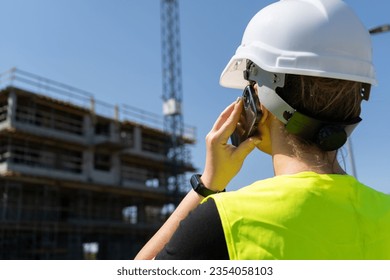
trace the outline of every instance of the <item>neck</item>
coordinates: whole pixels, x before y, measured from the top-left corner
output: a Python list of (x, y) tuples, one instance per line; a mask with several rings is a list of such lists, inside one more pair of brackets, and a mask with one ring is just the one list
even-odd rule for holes
[(315, 172), (319, 174), (345, 174), (344, 170), (340, 166), (336, 159), (333, 162), (326, 159), (327, 157), (322, 160), (312, 154), (308, 155), (305, 157), (299, 157), (283, 154), (277, 153), (272, 155), (273, 161), (274, 171), (275, 175), (281, 175), (294, 174), (302, 172), (309, 171)]
[(286, 137), (285, 132), (279, 127), (275, 129), (271, 129), (272, 155), (274, 170), (275, 175), (279, 175), (294, 174), (307, 171), (315, 172), (321, 174), (345, 174), (345, 171), (340, 166), (336, 158), (338, 152), (324, 152), (315, 146), (309, 147), (301, 143), (296, 139), (289, 136)]

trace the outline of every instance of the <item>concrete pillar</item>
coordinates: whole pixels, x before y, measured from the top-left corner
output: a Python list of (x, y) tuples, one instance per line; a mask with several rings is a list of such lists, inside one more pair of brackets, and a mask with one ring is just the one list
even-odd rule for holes
[(82, 161), (83, 159), (82, 169), (82, 173), (83, 177), (87, 179), (87, 181), (91, 181), (93, 176), (93, 165), (94, 155), (92, 147), (87, 149), (83, 151), (83, 156)]
[(120, 135), (119, 128), (119, 123), (115, 121), (111, 122), (110, 123), (110, 129), (109, 133), (111, 142), (112, 142), (116, 143), (120, 141), (119, 133)]
[(88, 180), (88, 179), (92, 179), (93, 163), (93, 149), (91, 145), (93, 141), (94, 128), (92, 120), (91, 115), (86, 114), (84, 115), (83, 124), (83, 134), (85, 138), (86, 143), (88, 147), (87, 149), (83, 151), (83, 156), (82, 173), (84, 177)]
[(134, 127), (134, 149), (137, 151), (141, 151), (142, 149), (142, 129), (139, 127)]
[(7, 117), (7, 122), (9, 127), (13, 127), (15, 122), (16, 112), (17, 100), (17, 96), (14, 91), (15, 90), (11, 90), (8, 97)]
[(85, 114), (83, 120), (83, 134), (88, 144), (92, 144), (93, 142), (94, 129), (94, 125), (92, 119), (92, 117), (93, 116)]
[(115, 182), (112, 182), (116, 185), (121, 185), (121, 165), (119, 153), (116, 152), (111, 155), (112, 156), (111, 161), (112, 165), (111, 166), (111, 171), (113, 178)]

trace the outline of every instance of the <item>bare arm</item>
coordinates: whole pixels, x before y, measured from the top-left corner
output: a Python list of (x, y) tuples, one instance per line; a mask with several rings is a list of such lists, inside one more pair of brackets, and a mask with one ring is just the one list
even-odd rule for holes
[(157, 232), (147, 243), (136, 256), (135, 259), (153, 259), (162, 249), (169, 240), (178, 227), (181, 220), (182, 220), (187, 216), (190, 211), (197, 207), (203, 198), (196, 193), (192, 189), (186, 196), (168, 219), (164, 224)]
[[(244, 142), (238, 147), (227, 144), (230, 136), (232, 134), (239, 119), (242, 108), (242, 101), (237, 101), (228, 106), (221, 114), (206, 138), (207, 153), (206, 156), (206, 162), (203, 174), (201, 178), (204, 184), (210, 189), (216, 191), (222, 191), (230, 181), (240, 170), (244, 160), (248, 154), (252, 151), (259, 140), (255, 138), (251, 138)], [(178, 227), (180, 222), (189, 215), (189, 212), (197, 207), (203, 198), (195, 192), (191, 190), (182, 201), (166, 222), (148, 242), (137, 255), (134, 259), (153, 259), (163, 248), (170, 239)]]

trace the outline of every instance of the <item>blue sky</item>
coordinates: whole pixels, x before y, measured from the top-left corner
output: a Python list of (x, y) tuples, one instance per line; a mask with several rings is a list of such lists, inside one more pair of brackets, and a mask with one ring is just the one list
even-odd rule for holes
[[(160, 23), (160, 0), (33, 0), (0, 0), (1, 15), (0, 73), (15, 67), (92, 92), (97, 99), (113, 104), (128, 104), (162, 115), (162, 98)], [(250, 18), (260, 9), (274, 1), (256, 0), (212, 0), (181, 0), (180, 5), (182, 71), (183, 81), (183, 106), (185, 123), (197, 127), (197, 143), (191, 150), (194, 165), (202, 172), (205, 155), (204, 139), (220, 112), (242, 93), (237, 90), (222, 88), (219, 84), (219, 76), (241, 41), (242, 34)], [(374, 58), (379, 85), (373, 88), (370, 101), (363, 104), (362, 122), (353, 134), (352, 141), (357, 174), (361, 181), (381, 191), (390, 193), (390, 129), (386, 119), (390, 104), (389, 54), (390, 33), (384, 33), (372, 37)], [(236, 189), (257, 180), (273, 176), (271, 158), (255, 150), (247, 159), (240, 174), (231, 182), (228, 189)], [(365, 1), (347, 0), (348, 4), (353, 8), (367, 28), (390, 23), (390, 2), (386, 0)], [(351, 172), (347, 149), (343, 149), (347, 171)]]

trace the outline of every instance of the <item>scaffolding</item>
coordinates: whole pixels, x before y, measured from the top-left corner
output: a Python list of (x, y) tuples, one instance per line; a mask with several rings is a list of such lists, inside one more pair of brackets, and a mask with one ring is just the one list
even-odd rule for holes
[[(166, 167), (170, 165), (166, 143), (171, 137), (163, 128), (163, 117), (127, 105), (117, 106), (97, 100), (88, 92), (17, 69), (12, 69), (0, 75), (0, 259), (131, 259), (141, 247), (156, 231), (175, 208), (176, 199), (167, 183), (174, 174)], [(189, 153), (181, 160), (176, 171), (182, 174), (195, 171)], [(182, 140), (185, 149), (195, 143), (195, 127), (186, 126), (186, 132)]]

